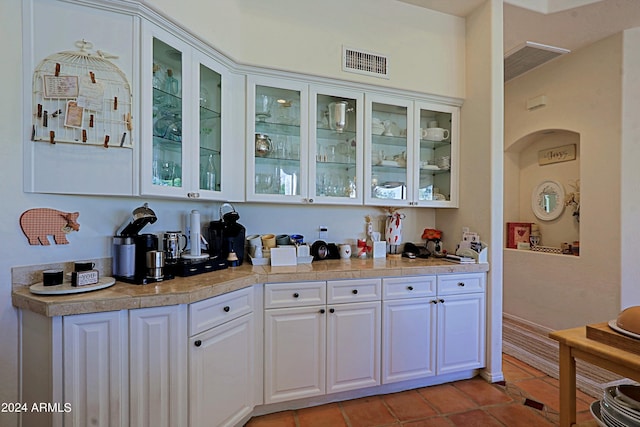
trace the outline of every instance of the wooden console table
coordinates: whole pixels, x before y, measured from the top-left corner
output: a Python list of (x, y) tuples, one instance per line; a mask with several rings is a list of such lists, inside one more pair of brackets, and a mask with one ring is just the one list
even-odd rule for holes
[(586, 337), (586, 327), (575, 328), (553, 332), (548, 336), (560, 343), (559, 350), (560, 413), (560, 427), (570, 427), (576, 424), (576, 358), (636, 381), (640, 381), (640, 356)]

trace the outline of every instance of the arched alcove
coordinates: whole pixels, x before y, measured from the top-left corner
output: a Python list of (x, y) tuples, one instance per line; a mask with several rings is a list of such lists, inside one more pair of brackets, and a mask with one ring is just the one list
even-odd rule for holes
[[(565, 129), (544, 129), (526, 135), (511, 144), (505, 152), (505, 222), (513, 222), (534, 223), (538, 225), (541, 235), (540, 245), (544, 247), (561, 248), (564, 242), (572, 245), (580, 240), (579, 215), (574, 215), (579, 209), (580, 157), (580, 133)], [(533, 192), (544, 182), (558, 183), (564, 191), (565, 196), (558, 207), (561, 213), (552, 219), (541, 218), (534, 213), (531, 203), (536, 203), (536, 196)], [(575, 202), (564, 205), (568, 198)]]

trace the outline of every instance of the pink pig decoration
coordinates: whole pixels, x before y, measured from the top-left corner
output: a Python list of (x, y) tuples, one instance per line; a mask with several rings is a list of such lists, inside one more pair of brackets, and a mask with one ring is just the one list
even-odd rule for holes
[(25, 211), (20, 218), (20, 224), (23, 232), (31, 245), (51, 245), (47, 236), (52, 235), (56, 244), (68, 244), (65, 234), (74, 231), (78, 231), (80, 227), (77, 220), (79, 212), (69, 213), (47, 208), (38, 208)]

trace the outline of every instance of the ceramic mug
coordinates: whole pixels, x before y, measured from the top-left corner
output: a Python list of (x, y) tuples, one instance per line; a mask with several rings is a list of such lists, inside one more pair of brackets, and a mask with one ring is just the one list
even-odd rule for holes
[(259, 246), (262, 247), (262, 240), (260, 235), (255, 234), (247, 237), (246, 240), (249, 247), (255, 246)]
[(440, 128), (428, 128), (426, 134), (426, 138), (433, 141), (441, 141), (446, 139), (450, 136), (450, 132), (446, 129)]
[(431, 122), (430, 120), (427, 127), (430, 128), (438, 128), (439, 124), (437, 120), (432, 120)]
[(262, 245), (263, 247), (268, 249), (275, 248), (276, 246), (276, 236), (273, 234), (265, 234), (261, 236), (262, 241)]
[(340, 245), (339, 250), (341, 260), (342, 259), (349, 259), (351, 256), (351, 245), (347, 244), (342, 244), (344, 245)]
[(263, 256), (263, 250), (261, 245), (256, 246), (252, 245), (251, 247), (250, 245), (249, 253), (252, 258), (262, 258)]
[(289, 236), (290, 235), (282, 234), (277, 236), (276, 237), (276, 245), (281, 246), (285, 245), (289, 245), (291, 244), (291, 240)]
[(96, 264), (90, 261), (79, 261), (74, 263), (74, 270), (75, 272), (79, 272), (86, 271), (94, 269), (95, 265)]

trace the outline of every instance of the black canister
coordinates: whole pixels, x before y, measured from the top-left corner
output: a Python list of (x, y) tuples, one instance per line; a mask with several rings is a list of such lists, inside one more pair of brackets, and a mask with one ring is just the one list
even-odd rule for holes
[(147, 260), (146, 256), (147, 252), (158, 250), (158, 237), (154, 234), (143, 234), (134, 237), (135, 245), (135, 277), (143, 278), (147, 276)]

